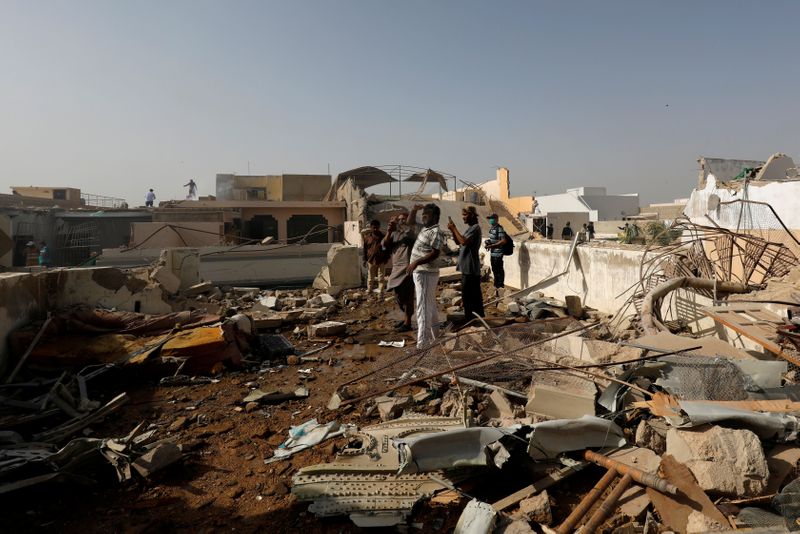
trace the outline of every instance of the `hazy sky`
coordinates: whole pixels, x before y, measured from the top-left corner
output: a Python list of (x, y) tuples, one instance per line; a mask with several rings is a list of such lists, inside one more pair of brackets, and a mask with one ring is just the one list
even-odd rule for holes
[(405, 163), (443, 170), (475, 182), (493, 177), (497, 165), (511, 170), (512, 194), (555, 193), (575, 185), (606, 185), (610, 192), (640, 192), (643, 203), (687, 196), (696, 183), (698, 155), (761, 160), (780, 150), (800, 161), (800, 71), (798, 67), (800, 2), (737, 1), (519, 1), (242, 1), (0, 0), (0, 192), (9, 193), (11, 185), (75, 186), (87, 192), (127, 198), (131, 205), (142, 205), (144, 192), (152, 186), (160, 200), (183, 197), (189, 177), (198, 181), (201, 194), (213, 193), (216, 172), (251, 173), (332, 173), (367, 164)]

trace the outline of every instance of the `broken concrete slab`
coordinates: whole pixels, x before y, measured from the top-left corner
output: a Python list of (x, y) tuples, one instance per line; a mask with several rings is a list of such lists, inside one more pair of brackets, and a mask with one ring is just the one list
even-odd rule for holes
[(339, 321), (326, 321), (321, 323), (310, 325), (308, 327), (308, 334), (310, 338), (326, 337), (344, 334), (347, 328), (347, 324)]
[(329, 294), (325, 293), (321, 293), (308, 301), (308, 304), (315, 307), (329, 308), (337, 305), (337, 300)]
[(193, 297), (211, 292), (215, 287), (213, 283), (208, 281), (204, 281), (197, 284), (192, 285), (181, 292), (186, 297)]
[(491, 419), (514, 419), (514, 409), (505, 394), (497, 390), (491, 392), (488, 398), (488, 405), (483, 415)]
[(402, 415), (404, 409), (408, 408), (412, 403), (412, 399), (407, 396), (392, 397), (384, 396), (375, 398), (375, 403), (380, 415), (382, 421), (387, 421), (398, 418)]
[(554, 419), (572, 419), (588, 415), (596, 415), (595, 403), (597, 388), (593, 382), (562, 373), (541, 371), (534, 374), (528, 394), (528, 402), (525, 407), (526, 413), (532, 416), (541, 415)]
[(339, 291), (347, 289), (360, 287), (362, 282), (361, 268), (361, 264), (359, 256), (360, 247), (338, 244), (334, 244), (329, 250), (327, 254), (327, 263), (322, 269), (313, 282), (313, 288), (324, 290), (335, 286)]
[(169, 441), (162, 441), (151, 448), (144, 454), (135, 460), (131, 465), (141, 476), (146, 477), (150, 476), (151, 474), (172, 464), (179, 460), (182, 456), (182, 451), (178, 445)]
[(694, 430), (670, 429), (667, 434), (667, 453), (690, 469), (702, 490), (734, 498), (759, 496), (766, 488), (769, 475), (767, 462), (758, 436), (749, 430), (736, 430), (715, 426)]

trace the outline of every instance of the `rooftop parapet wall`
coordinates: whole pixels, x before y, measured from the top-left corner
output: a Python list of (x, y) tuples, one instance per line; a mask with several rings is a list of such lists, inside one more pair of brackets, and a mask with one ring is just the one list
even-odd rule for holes
[[(625, 303), (630, 294), (629, 289), (640, 280), (640, 266), (645, 250), (636, 248), (616, 248), (584, 244), (578, 246), (567, 273), (546, 285), (535, 288), (548, 296), (562, 300), (568, 295), (579, 295), (585, 305), (610, 314), (616, 313)], [(534, 240), (516, 244), (513, 255), (505, 257), (506, 285), (515, 288), (527, 288), (562, 272), (568, 259), (571, 243), (566, 241)], [(486, 254), (485, 263), (489, 266), (489, 258)]]

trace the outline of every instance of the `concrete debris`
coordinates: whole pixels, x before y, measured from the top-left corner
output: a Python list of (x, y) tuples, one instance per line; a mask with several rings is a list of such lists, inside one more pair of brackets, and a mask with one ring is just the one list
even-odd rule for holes
[(321, 323), (309, 325), (308, 330), (308, 334), (310, 338), (327, 337), (344, 334), (347, 328), (347, 324), (342, 322), (334, 321), (326, 321)]
[(761, 494), (767, 485), (769, 474), (768, 466), (758, 436), (747, 430), (736, 430), (715, 426), (702, 430), (692, 430), (670, 429), (667, 434), (667, 453), (689, 468), (703, 490), (715, 494), (733, 497), (753, 497)]
[(538, 523), (548, 525), (553, 521), (552, 512), (550, 504), (550, 498), (546, 490), (534, 496), (522, 500), (519, 504), (519, 509), (512, 516), (518, 519), (524, 519), (525, 521)]

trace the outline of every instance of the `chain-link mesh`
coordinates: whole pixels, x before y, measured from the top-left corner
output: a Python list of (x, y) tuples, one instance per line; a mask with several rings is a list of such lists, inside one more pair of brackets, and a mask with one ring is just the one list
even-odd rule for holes
[(454, 336), (442, 339), (428, 348), (408, 351), (402, 356), (389, 361), (376, 361), (369, 372), (340, 386), (338, 390), (342, 397), (348, 399), (363, 399), (379, 395), (387, 389), (413, 383), (427, 376), (452, 372), (458, 376), (497, 384), (502, 383), (510, 384), (530, 380), (532, 370), (555, 360), (541, 345), (546, 340), (587, 329), (585, 325), (571, 318), (558, 318), (524, 323), (514, 324), (496, 328), (470, 327)]
[(748, 391), (758, 391), (757, 387), (749, 376), (744, 373), (733, 361), (722, 358), (712, 358), (692, 356), (670, 356), (659, 359), (659, 363), (665, 366), (661, 369), (664, 376), (656, 382), (666, 389), (675, 397), (682, 400), (698, 400), (725, 401), (744, 400), (748, 398)]

